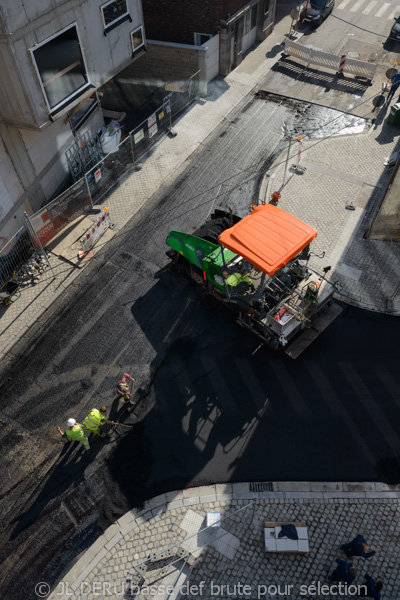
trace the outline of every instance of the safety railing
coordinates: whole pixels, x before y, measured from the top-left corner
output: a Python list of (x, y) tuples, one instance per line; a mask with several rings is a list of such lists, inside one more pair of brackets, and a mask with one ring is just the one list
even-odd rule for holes
[(81, 179), (75, 183), (51, 202), (46, 205), (30, 217), (30, 222), (43, 247), (56, 235), (75, 219), (86, 211), (92, 209), (92, 203), (87, 183), (85, 179)]
[(347, 57), (346, 55), (339, 56), (303, 46), (303, 45), (290, 40), (286, 40), (284, 53), (307, 63), (307, 66), (314, 65), (321, 66), (338, 72), (340, 67), (340, 72), (353, 74), (371, 80), (372, 82), (377, 66), (375, 64)]
[(36, 249), (35, 245), (30, 235), (25, 226), (24, 225), (0, 251), (0, 289), (13, 278), (13, 277), (29, 259), (32, 256)]
[(0, 251), (0, 290), (7, 291), (7, 284), (12, 280), (17, 287), (37, 283), (39, 276), (48, 267), (52, 270), (49, 260), (38, 238), (33, 229), (26, 213), (25, 214), (25, 225), (17, 231), (13, 237)]

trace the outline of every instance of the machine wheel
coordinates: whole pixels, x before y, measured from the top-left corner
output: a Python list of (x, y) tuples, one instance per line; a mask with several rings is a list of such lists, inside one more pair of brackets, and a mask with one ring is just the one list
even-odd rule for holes
[(3, 304), (6, 306), (10, 305), (11, 303), (11, 296), (9, 296), (3, 300)]

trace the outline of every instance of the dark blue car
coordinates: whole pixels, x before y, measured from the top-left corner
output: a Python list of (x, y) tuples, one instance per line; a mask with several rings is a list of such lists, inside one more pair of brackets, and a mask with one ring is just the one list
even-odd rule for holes
[(321, 24), (324, 19), (331, 13), (334, 7), (335, 0), (309, 0), (305, 2), (300, 13), (300, 21), (304, 23), (309, 23), (316, 26)]
[(390, 39), (396, 41), (400, 41), (400, 16), (396, 19), (395, 17), (395, 22), (393, 26), (392, 27), (390, 34)]

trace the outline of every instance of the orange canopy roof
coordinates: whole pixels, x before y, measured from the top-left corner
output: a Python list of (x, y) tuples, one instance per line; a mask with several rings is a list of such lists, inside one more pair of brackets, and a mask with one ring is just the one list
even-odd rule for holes
[(302, 221), (281, 209), (271, 204), (263, 204), (254, 208), (252, 212), (231, 228), (227, 229), (220, 234), (219, 239), (220, 244), (242, 257), (260, 270), (271, 276), (277, 271), (284, 266), (308, 245), (318, 235), (315, 230)]

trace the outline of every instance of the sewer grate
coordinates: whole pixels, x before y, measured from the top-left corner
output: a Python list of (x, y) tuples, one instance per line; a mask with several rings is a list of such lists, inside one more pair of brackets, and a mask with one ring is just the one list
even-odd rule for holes
[(262, 492), (273, 491), (273, 486), (272, 482), (262, 482), (260, 483), (250, 483), (249, 486), (249, 491), (252, 492)]

